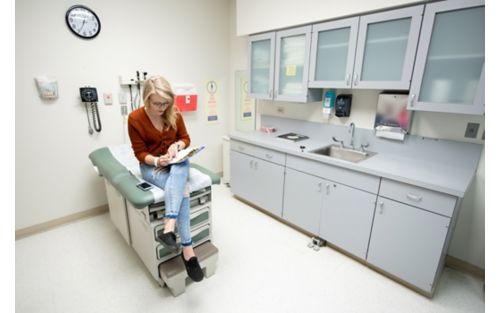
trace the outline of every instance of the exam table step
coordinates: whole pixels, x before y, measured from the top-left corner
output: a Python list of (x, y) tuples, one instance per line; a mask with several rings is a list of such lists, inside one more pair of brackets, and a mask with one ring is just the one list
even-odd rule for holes
[[(159, 267), (160, 276), (174, 296), (177, 296), (185, 291), (186, 285), (186, 279), (188, 276), (183, 262), (181, 258), (182, 254), (161, 264)], [(214, 274), (218, 256), (218, 248), (210, 242), (207, 242), (194, 248), (195, 253), (206, 278), (210, 277)]]

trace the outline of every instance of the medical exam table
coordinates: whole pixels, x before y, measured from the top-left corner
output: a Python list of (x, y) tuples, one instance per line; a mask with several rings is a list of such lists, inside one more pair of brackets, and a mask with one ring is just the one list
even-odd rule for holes
[[(104, 177), (105, 185), (111, 220), (126, 241), (137, 253), (155, 280), (162, 286), (166, 285), (175, 297), (185, 291), (185, 281), (187, 274), (179, 252), (175, 254), (168, 251), (156, 241), (157, 236), (163, 232), (164, 198), (164, 191), (155, 186), (151, 190), (143, 191), (135, 186), (142, 181), (138, 162), (130, 146), (125, 144), (117, 146), (100, 148), (92, 152), (89, 157), (99, 175)], [(211, 205), (212, 195), (211, 184), (220, 184), (220, 178), (212, 172), (196, 164), (191, 162), (189, 182), (191, 222), (191, 233), (194, 249), (206, 277), (214, 275), (219, 250), (212, 244), (212, 214)]]

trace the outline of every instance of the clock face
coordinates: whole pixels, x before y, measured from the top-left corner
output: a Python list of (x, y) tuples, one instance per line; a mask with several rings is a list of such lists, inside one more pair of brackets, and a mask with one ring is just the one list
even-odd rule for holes
[(66, 14), (66, 22), (71, 31), (78, 36), (82, 38), (89, 39), (96, 37), (99, 34), (101, 25), (100, 26), (100, 21), (96, 14), (90, 9), (84, 6), (80, 5), (76, 5), (69, 8)]

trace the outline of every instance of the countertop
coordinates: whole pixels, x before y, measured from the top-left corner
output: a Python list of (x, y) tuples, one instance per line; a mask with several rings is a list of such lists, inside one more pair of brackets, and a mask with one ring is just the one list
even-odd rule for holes
[[(376, 154), (358, 163), (350, 162), (308, 152), (334, 143), (322, 134), (321, 128), (314, 131), (308, 130), (309, 139), (295, 142), (275, 137), (292, 129), (286, 129), (282, 127), (280, 131), (273, 133), (266, 133), (259, 131), (241, 132), (236, 130), (230, 134), (230, 138), (259, 146), (312, 160), (401, 182), (441, 192), (462, 198), (475, 176), (482, 149), (482, 145), (457, 142), (446, 140), (426, 142), (417, 139), (413, 139), (416, 143), (401, 144), (395, 147), (385, 147), (381, 144), (376, 145), (373, 141), (384, 140), (370, 138), (372, 145), (367, 150), (376, 152)], [(411, 144), (419, 152), (413, 153), (406, 151)], [(302, 153), (300, 146), (307, 146)], [(338, 127), (334, 131), (339, 132)], [(289, 125), (293, 128), (298, 126)]]

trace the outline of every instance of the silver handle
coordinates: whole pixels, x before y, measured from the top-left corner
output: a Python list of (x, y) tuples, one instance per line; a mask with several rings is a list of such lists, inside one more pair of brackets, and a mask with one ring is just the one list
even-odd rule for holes
[(250, 162), (250, 167), (253, 168), (253, 164), (254, 162), (252, 159)]
[(238, 146), (238, 150), (243, 151), (245, 150), (245, 148), (241, 146)]
[(347, 74), (346, 79), (346, 85), (349, 86), (350, 84), (350, 74)]
[(328, 183), (326, 186), (326, 194), (329, 195), (330, 193), (330, 186)]
[(267, 154), (268, 153), (265, 154), (266, 158), (271, 159), (273, 158), (273, 155)]
[(413, 107), (414, 106), (415, 94), (411, 94), (410, 99), (410, 107)]
[(354, 77), (354, 85), (357, 86), (358, 82), (358, 74), (355, 74)]
[(384, 206), (384, 202), (380, 201), (379, 204), (379, 209), (380, 207), (379, 211), (379, 214), (383, 214)]
[(413, 194), (409, 193), (406, 195), (408, 199), (419, 202), (420, 201), (422, 200), (422, 196), (420, 196)]
[(322, 182), (318, 183), (318, 192), (321, 192), (322, 190), (322, 183), (320, 183)]

